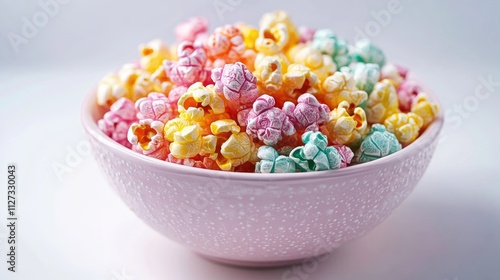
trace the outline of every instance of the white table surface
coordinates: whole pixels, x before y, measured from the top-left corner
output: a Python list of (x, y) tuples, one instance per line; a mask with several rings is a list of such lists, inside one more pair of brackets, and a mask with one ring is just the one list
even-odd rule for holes
[[(146, 38), (139, 37), (127, 38), (123, 46), (111, 45), (100, 50), (89, 49), (88, 40), (105, 40), (107, 31), (93, 31), (68, 19), (74, 17), (83, 19), (80, 9), (97, 6), (75, 1), (66, 5), (50, 24), (17, 54), (13, 54), (9, 46), (2, 45), (0, 68), (0, 169), (13, 161), (18, 166), (18, 273), (6, 271), (5, 254), (7, 229), (4, 225), (6, 212), (6, 189), (3, 183), (0, 194), (0, 279), (142, 280), (167, 279), (243, 279), (279, 280), (290, 267), (258, 270), (241, 269), (219, 265), (202, 259), (147, 227), (124, 205), (108, 186), (92, 157), (83, 155), (80, 162), (59, 178), (53, 168), (54, 163), (65, 164), (69, 149), (74, 149), (85, 140), (79, 120), (79, 107), (82, 98), (100, 77), (134, 55), (135, 44), (155, 36), (140, 28), (129, 30), (133, 34), (148, 33)], [(442, 140), (427, 171), (414, 192), (388, 220), (366, 235), (340, 248), (314, 271), (307, 275), (308, 279), (372, 279), (459, 280), (500, 279), (500, 146), (498, 142), (500, 135), (500, 84), (487, 99), (478, 102), (478, 109), (469, 110), (454, 123), (448, 123), (445, 129), (447, 138)], [(438, 94), (450, 117), (458, 117), (456, 107), (471, 99), (482, 75), (500, 82), (498, 46), (498, 20), (488, 28), (483, 28), (486, 21), (494, 19), (493, 7), (474, 7), (470, 4), (447, 1), (440, 4), (412, 3), (413, 7), (400, 15), (376, 38), (386, 50), (388, 56), (408, 66)], [(16, 20), (1, 29), (3, 35), (20, 26), (20, 17), (36, 11), (36, 2), (10, 6), (10, 18)], [(365, 18), (349, 25), (361, 24), (369, 18), (369, 10), (386, 5), (384, 1), (366, 6), (361, 13)], [(244, 16), (249, 4), (245, 2), (224, 20), (231, 21)], [(404, 28), (415, 28), (406, 40), (387, 42), (388, 38), (405, 34)], [(80, 32), (78, 37), (68, 34), (67, 42), (61, 38), (66, 24)], [(263, 3), (252, 6), (258, 14), (267, 8)], [(423, 13), (434, 5), (443, 11), (427, 14)], [(446, 20), (438, 17), (449, 7)], [(123, 23), (127, 18), (116, 15), (116, 21)], [(66, 43), (70, 48), (65, 51), (58, 43)], [(295, 3), (290, 10), (297, 11), (301, 6)], [(96, 18), (103, 21), (104, 14), (95, 13)], [(430, 18), (416, 24), (423, 15)], [(270, 10), (280, 6), (273, 1)], [(187, 7), (180, 15), (188, 16)], [(210, 15), (217, 21), (217, 15), (212, 11)], [(304, 21), (302, 13), (296, 15)], [(406, 49), (403, 53), (397, 44)]]

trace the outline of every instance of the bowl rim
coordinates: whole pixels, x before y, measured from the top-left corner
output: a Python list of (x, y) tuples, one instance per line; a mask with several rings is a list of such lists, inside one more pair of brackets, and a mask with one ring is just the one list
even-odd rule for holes
[(438, 103), (440, 110), (437, 116), (433, 121), (415, 141), (398, 152), (376, 160), (335, 170), (308, 172), (284, 173), (259, 173), (231, 172), (196, 168), (168, 162), (145, 156), (123, 146), (116, 142), (101, 131), (97, 125), (97, 121), (93, 116), (93, 111), (100, 109), (95, 102), (97, 89), (95, 86), (85, 97), (82, 103), (81, 112), (81, 120), (83, 127), (87, 134), (114, 152), (119, 154), (124, 158), (128, 157), (139, 161), (147, 168), (163, 172), (207, 178), (217, 178), (234, 181), (263, 181), (267, 182), (302, 181), (311, 181), (340, 178), (350, 176), (354, 174), (361, 174), (372, 172), (396, 161), (401, 161), (414, 154), (426, 148), (438, 138), (444, 123), (443, 109), (438, 99), (432, 94), (425, 91), (434, 102)]

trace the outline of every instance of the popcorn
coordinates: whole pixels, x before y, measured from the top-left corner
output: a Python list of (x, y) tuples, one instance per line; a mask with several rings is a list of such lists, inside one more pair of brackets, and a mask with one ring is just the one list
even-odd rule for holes
[(97, 100), (97, 105), (109, 107), (117, 100), (128, 95), (128, 93), (120, 79), (118, 75), (113, 73), (109, 73), (104, 77), (102, 78), (97, 87), (97, 94), (96, 92)]
[[(267, 29), (268, 30), (276, 26), (284, 26), (283, 30), (286, 30), (287, 37), (286, 42), (282, 43), (283, 47), (280, 51), (290, 47), (291, 46), (297, 44), (299, 41), (299, 36), (298, 31), (287, 12), (283, 11), (278, 11), (271, 13), (267, 13), (263, 15), (259, 23), (260, 30), (265, 34)], [(284, 39), (280, 41), (285, 41)]]
[(302, 172), (318, 171), (327, 170), (332, 170), (340, 168), (342, 159), (336, 148), (331, 146), (327, 147), (328, 142), (327, 137), (319, 132), (308, 131), (301, 137), (305, 145), (300, 147), (297, 147), (290, 152), (290, 157), (296, 164), (297, 169)]
[(315, 94), (319, 95), (320, 89), (320, 83), (317, 75), (313, 72), (307, 67), (300, 64), (289, 64), (287, 72), (283, 77), (282, 91), (286, 96), (291, 98), (292, 101), (296, 101), (298, 97), (302, 94), (308, 93)]
[(355, 153), (354, 162), (359, 163), (364, 163), (378, 159), (394, 153), (402, 149), (401, 145), (398, 141), (395, 135), (391, 133), (386, 131), (385, 125), (378, 124), (374, 124), (371, 129), (367, 137), (364, 139), (359, 148)]
[(150, 73), (153, 73), (162, 65), (163, 61), (170, 58), (170, 53), (168, 48), (161, 40), (157, 39), (149, 42), (145, 44), (139, 46), (139, 52), (141, 56), (140, 63), (141, 67), (146, 70)]
[(209, 23), (207, 18), (203, 17), (193, 17), (185, 21), (180, 23), (176, 26), (175, 31), (177, 38), (178, 42), (187, 41), (193, 43), (207, 32)]
[(255, 70), (254, 74), (257, 79), (257, 85), (259, 86), (260, 90), (272, 94), (276, 92), (281, 89), (283, 82), (283, 74), (282, 65), (279, 60), (272, 56), (268, 56), (257, 62), (256, 60)]
[(256, 165), (255, 170), (256, 173), (290, 173), (296, 171), (295, 162), (287, 156), (279, 155), (277, 151), (273, 148), (269, 146), (262, 146), (258, 149), (258, 153), (257, 155), (260, 160)]
[(406, 78), (408, 71), (406, 68), (394, 64), (388, 63), (382, 67), (380, 76), (381, 80), (385, 79), (389, 79), (395, 82), (397, 89), (401, 83), (406, 80)]
[(384, 124), (388, 132), (393, 133), (402, 145), (407, 145), (411, 143), (418, 137), (420, 129), (421, 129), (424, 123), (423, 119), (419, 116), (413, 113), (407, 113), (409, 114), (401, 113), (397, 113), (390, 116), (385, 120)]
[(135, 107), (138, 112), (136, 117), (139, 119), (150, 119), (157, 120), (161, 122), (165, 122), (172, 118), (174, 111), (166, 96), (164, 94), (152, 92), (147, 97), (141, 98), (135, 102)]
[(246, 62), (250, 65), (255, 59), (255, 52), (250, 49), (246, 49), (242, 32), (235, 26), (229, 25), (225, 25), (225, 26), (217, 28), (213, 34), (209, 36), (203, 46), (209, 59), (214, 67), (223, 67), (227, 63), (235, 63), (241, 60), (251, 60)]
[(424, 128), (428, 126), (436, 117), (439, 113), (439, 108), (437, 103), (433, 103), (429, 101), (427, 94), (423, 93), (419, 93), (416, 97), (411, 108), (411, 112), (412, 112), (419, 116), (423, 119), (423, 126)]
[(202, 116), (207, 112), (214, 114), (220, 114), (225, 112), (225, 107), (224, 100), (215, 93), (213, 84), (206, 87), (205, 88), (201, 82), (197, 82), (192, 85), (188, 88), (187, 92), (183, 94), (180, 98), (178, 102), (178, 111), (181, 115), (186, 114), (198, 114)]
[(211, 125), (211, 132), (218, 137), (219, 141), (224, 143), (220, 147), (219, 154), (216, 159), (217, 164), (221, 170), (231, 170), (249, 161), (255, 161), (255, 153), (256, 151), (255, 146), (248, 134), (241, 132), (235, 121), (230, 119), (225, 120), (214, 121)]
[(103, 118), (98, 121), (98, 127), (108, 136), (120, 144), (128, 148), (131, 148), (131, 144), (128, 142), (127, 135), (130, 126), (133, 122), (137, 121), (136, 112), (133, 102), (126, 98), (122, 97), (115, 102), (111, 105), (110, 110), (104, 114)]
[(205, 50), (199, 48), (195, 48), (192, 43), (186, 41), (178, 45), (177, 53), (179, 60), (177, 61), (173, 61), (165, 60), (163, 64), (167, 75), (173, 83), (174, 83), (178, 86), (184, 86), (188, 87), (197, 82), (205, 82), (210, 76), (210, 71), (204, 68), (207, 61)]
[(139, 46), (139, 57), (136, 63), (126, 64), (117, 72), (106, 75), (99, 83), (96, 90), (96, 104), (108, 110), (97, 123), (102, 132), (123, 146), (141, 154), (171, 163), (200, 168), (236, 172), (279, 173), (332, 170), (370, 161), (392, 154), (415, 141), (421, 133), (439, 114), (438, 104), (431, 102), (415, 81), (408, 79), (408, 69), (392, 63), (388, 63), (382, 50), (366, 39), (351, 46), (329, 29), (296, 28), (287, 12), (279, 11), (263, 15), (257, 28), (242, 22), (215, 28), (214, 33), (208, 34), (208, 19), (201, 17), (194, 17), (178, 25), (175, 30), (178, 42), (169, 46), (158, 39)]
[(367, 103), (366, 111), (367, 119), (370, 124), (379, 123), (383, 123), (387, 117), (395, 113), (399, 113), (399, 104), (397, 95), (395, 87), (392, 84), (384, 82), (378, 82), (375, 86), (373, 91), (370, 96)]
[(245, 46), (248, 50), (249, 49), (255, 50), (255, 42), (259, 35), (259, 30), (256, 28), (250, 25), (240, 22), (235, 24), (236, 27), (242, 32)]
[(127, 92), (126, 97), (135, 102), (139, 98), (147, 96), (150, 92), (159, 91), (151, 77), (151, 74), (145, 70), (139, 69), (136, 65), (132, 64), (125, 64), (120, 70), (118, 74), (119, 78)]
[(227, 64), (222, 68), (216, 68), (212, 70), (212, 79), (215, 83), (214, 89), (217, 94), (222, 95), (228, 102), (231, 109), (238, 112), (242, 109), (245, 109), (251, 106), (258, 96), (258, 90), (256, 85), (257, 79), (246, 67), (243, 63), (239, 62), (233, 64)]
[(340, 103), (346, 100), (352, 107), (356, 107), (362, 104), (366, 100), (368, 95), (365, 91), (359, 90), (356, 87), (356, 82), (351, 74), (339, 72), (335, 72), (333, 75), (328, 77), (324, 82), (322, 86), (325, 92), (324, 99), (324, 103), (328, 105), (330, 109), (337, 108)]
[(300, 96), (297, 102), (297, 105), (291, 102), (287, 102), (284, 104), (283, 111), (289, 118), (294, 125), (296, 130), (317, 131), (319, 130), (319, 126), (325, 124), (329, 117), (330, 109), (324, 104), (320, 104), (316, 98), (311, 94), (307, 93)]
[(220, 170), (217, 165), (215, 161), (207, 157), (197, 156), (193, 158), (183, 159), (179, 159), (174, 156), (170, 153), (167, 157), (166, 161), (168, 162), (182, 165), (187, 166), (200, 168), (216, 170)]
[(352, 51), (352, 56), (356, 61), (366, 63), (371, 63), (378, 64), (381, 68), (385, 63), (385, 56), (381, 49), (376, 46), (368, 40), (363, 40), (356, 42)]
[(361, 107), (357, 107), (352, 110), (350, 104), (346, 101), (342, 101), (335, 109), (330, 112), (329, 120), (325, 126), (326, 133), (329, 137), (329, 140), (336, 145), (347, 145), (355, 148), (367, 133), (367, 122), (365, 112)]
[(119, 71), (118, 73), (108, 73), (99, 83), (97, 89), (97, 104), (103, 106), (108, 107), (121, 97), (125, 97), (134, 102), (138, 99), (145, 96), (152, 91), (157, 91), (159, 89), (152, 79), (150, 73), (145, 70), (139, 68), (133, 64), (125, 64)]
[(402, 112), (409, 112), (411, 109), (412, 104), (421, 90), (420, 86), (414, 81), (410, 80), (404, 80), (400, 85), (400, 86), (397, 92), (399, 103), (399, 107)]
[(353, 160), (354, 155), (353, 151), (347, 146), (343, 145), (335, 145), (334, 148), (337, 149), (337, 150), (341, 157), (341, 161), (340, 168), (344, 168), (348, 166), (351, 162), (352, 158)]
[(179, 159), (186, 159), (194, 157), (198, 155), (206, 155), (213, 154), (215, 151), (217, 140), (216, 136), (210, 135), (202, 136), (202, 129), (198, 124), (179, 118), (171, 120), (165, 124), (164, 131), (165, 139), (170, 142), (170, 153), (175, 157)]
[(372, 92), (375, 84), (379, 81), (380, 73), (380, 68), (378, 64), (374, 64), (368, 63), (369, 64), (361, 63), (357, 63), (350, 68), (348, 67), (342, 67), (340, 72), (348, 73), (352, 75), (356, 83), (356, 88), (359, 90), (365, 91), (368, 95)]
[(164, 124), (160, 121), (153, 120), (149, 119), (139, 120), (139, 123), (133, 123), (130, 127), (127, 138), (130, 143), (136, 148), (136, 150), (141, 152), (147, 156), (152, 157), (163, 160), (166, 159), (169, 152), (168, 147), (168, 143), (164, 140), (163, 134)]
[(330, 56), (321, 54), (322, 53), (309, 45), (300, 44), (293, 47), (288, 51), (287, 56), (292, 63), (301, 64), (307, 67), (317, 75), (319, 80), (322, 81), (327, 77), (333, 74), (337, 69), (335, 64)]
[(306, 43), (311, 42), (313, 41), (316, 30), (312, 28), (305, 26), (300, 26), (298, 30), (300, 39), (300, 43)]
[(313, 46), (323, 54), (325, 54), (331, 57), (338, 68), (349, 65), (352, 59), (349, 51), (349, 47), (347, 41), (341, 39), (336, 36), (332, 30), (326, 29), (321, 29), (316, 31), (314, 35)]
[(247, 132), (250, 136), (258, 139), (264, 142), (265, 145), (274, 145), (281, 139), (283, 135), (290, 135), (294, 134), (296, 130), (286, 114), (281, 109), (274, 107), (275, 103), (274, 98), (268, 95), (263, 95), (254, 102), (253, 107), (248, 116), (247, 125)]

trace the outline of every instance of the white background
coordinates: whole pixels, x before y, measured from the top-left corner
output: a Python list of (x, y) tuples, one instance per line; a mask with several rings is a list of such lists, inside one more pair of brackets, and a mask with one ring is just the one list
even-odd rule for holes
[[(204, 260), (151, 230), (132, 214), (110, 190), (92, 158), (86, 155), (59, 178), (52, 167), (55, 163), (66, 164), (66, 158), (84, 142), (79, 117), (81, 99), (104, 74), (137, 57), (137, 45), (158, 36), (172, 43), (174, 39), (172, 29), (179, 20), (202, 14), (211, 19), (212, 27), (241, 20), (256, 24), (263, 12), (281, 9), (289, 10), (296, 23), (331, 28), (351, 41), (355, 35), (354, 26), (363, 29), (375, 19), (370, 12), (386, 9), (389, 1), (281, 1), (220, 0), (235, 6), (219, 15), (212, 1), (95, 1), (69, 0), (30, 38), (15, 51), (8, 38), (11, 32), (22, 36), (23, 16), (31, 21), (42, 9), (36, 0), (0, 0), (0, 169), (13, 162), (18, 165), (18, 273), (6, 271), (6, 184), (0, 182), (0, 279), (142, 280), (151, 279), (249, 279), (279, 280), (287, 269), (249, 270), (222, 266)], [(449, 121), (445, 128), (445, 135), (426, 174), (414, 192), (388, 220), (364, 237), (342, 247), (307, 275), (308, 279), (402, 279), (431, 280), (500, 279), (500, 123), (500, 85), (495, 86), (487, 98), (480, 100), (473, 96), (482, 76), (500, 82), (500, 34), (499, 5), (491, 1), (419, 1), (401, 0), (402, 12), (393, 15), (387, 25), (373, 33), (372, 40), (384, 49), (389, 60), (407, 66), (440, 97)], [(464, 112), (458, 112), (465, 103)]]

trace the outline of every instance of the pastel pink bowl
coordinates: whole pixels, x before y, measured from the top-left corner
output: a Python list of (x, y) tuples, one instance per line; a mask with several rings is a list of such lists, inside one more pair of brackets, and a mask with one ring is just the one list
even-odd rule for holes
[(83, 105), (82, 120), (84, 128), (92, 144), (95, 157), (111, 185), (126, 204), (147, 224), (167, 237), (206, 257), (220, 262), (248, 266), (272, 266), (292, 263), (328, 252), (357, 237), (361, 236), (386, 219), (397, 206), (410, 194), (428, 166), (434, 151), (443, 122), (442, 116), (435, 120), (413, 144), (394, 154), (375, 161), (338, 170), (317, 172), (289, 174), (263, 174), (233, 173), (201, 169), (173, 164), (146, 157), (123, 147), (102, 133), (95, 123), (105, 113), (95, 105), (95, 90), (86, 97)]

